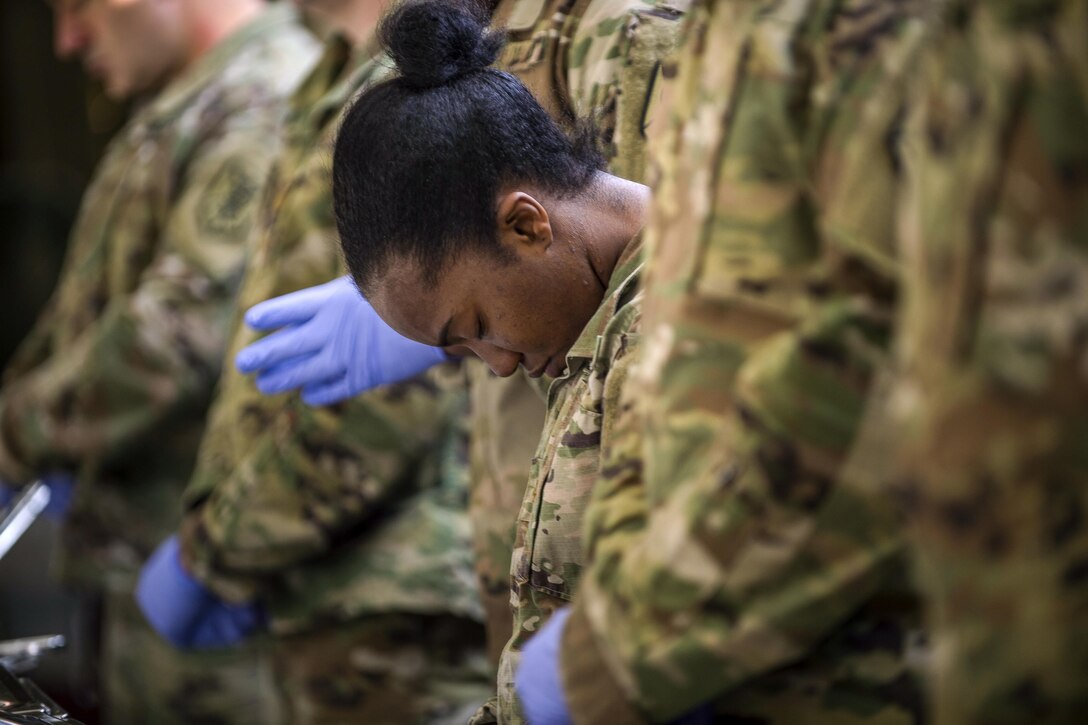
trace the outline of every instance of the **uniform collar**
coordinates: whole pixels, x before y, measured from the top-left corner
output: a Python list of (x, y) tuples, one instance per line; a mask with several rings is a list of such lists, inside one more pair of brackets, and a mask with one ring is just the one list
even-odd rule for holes
[(235, 57), (245, 46), (276, 28), (296, 21), (295, 11), (285, 3), (280, 3), (263, 11), (255, 18), (225, 38), (202, 55), (172, 81), (156, 96), (151, 99), (143, 111), (149, 119), (171, 119), (190, 106), (192, 98), (220, 76)]

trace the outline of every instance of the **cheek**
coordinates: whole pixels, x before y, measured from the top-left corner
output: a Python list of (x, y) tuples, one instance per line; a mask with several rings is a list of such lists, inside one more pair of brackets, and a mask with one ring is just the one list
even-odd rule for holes
[(551, 354), (571, 337), (579, 332), (582, 326), (572, 315), (569, 298), (552, 288), (541, 286), (541, 288), (532, 290), (522, 298), (511, 304), (509, 317), (516, 322), (517, 343), (519, 351), (530, 353), (544, 353)]

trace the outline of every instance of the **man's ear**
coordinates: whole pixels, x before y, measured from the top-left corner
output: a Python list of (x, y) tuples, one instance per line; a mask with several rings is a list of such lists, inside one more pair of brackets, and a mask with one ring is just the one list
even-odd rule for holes
[(537, 252), (546, 250), (551, 245), (553, 238), (548, 212), (535, 198), (523, 192), (514, 191), (502, 195), (499, 200), (496, 217), (499, 240), (503, 247), (514, 253)]

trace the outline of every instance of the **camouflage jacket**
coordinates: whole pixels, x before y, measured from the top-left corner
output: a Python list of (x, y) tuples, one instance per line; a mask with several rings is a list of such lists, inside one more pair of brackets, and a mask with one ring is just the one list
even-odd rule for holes
[[(229, 600), (259, 597), (269, 607), (273, 630), (285, 634), (376, 612), (452, 613), (479, 619), (481, 610), (473, 582), (463, 475), (455, 470), (465, 462), (451, 423), (462, 412), (463, 392), (437, 375), (369, 393), (339, 406), (313, 409), (296, 394), (265, 396), (230, 364), (238, 350), (255, 340), (255, 334), (237, 320), (193, 478), (185, 498), (189, 508), (182, 531), (183, 556), (192, 573)], [(391, 64), (376, 56), (373, 44), (353, 50), (344, 40), (330, 39), (323, 58), (292, 99), (285, 132), (286, 147), (265, 188), (252, 244), (253, 253), (239, 296), (240, 311), (266, 299), (330, 280), (343, 274), (331, 210), (330, 147), (343, 107), (362, 87), (384, 77)]]
[[(517, 76), (556, 119), (569, 124), (574, 117), (590, 118), (598, 125), (609, 171), (627, 179), (643, 181), (646, 133), (659, 94), (655, 92), (660, 61), (675, 44), (681, 12), (690, 0), (668, 3), (639, 0), (596, 0), (592, 2), (564, 0), (500, 0), (494, 12), (495, 24), (508, 28), (508, 42), (497, 65)], [(524, 495), (530, 460), (540, 438), (546, 412), (543, 397), (521, 372), (507, 379), (496, 378), (480, 360), (466, 360), (471, 404), (471, 514), (477, 573), (487, 614), (489, 648), (494, 663), (511, 634), (510, 587), (510, 558), (518, 509)]]
[(707, 2), (695, 8), (668, 96), (676, 102), (663, 137), (655, 140), (656, 196), (651, 213), (643, 353), (617, 419), (588, 514), (585, 541), (591, 563), (564, 633), (562, 660), (564, 688), (576, 723), (666, 721), (713, 699), (720, 717), (756, 722), (912, 722), (922, 718), (923, 701), (913, 668), (919, 629), (916, 599), (904, 580), (904, 544), (889, 506), (843, 475), (875, 371), (885, 364), (897, 275), (894, 232), (903, 78), (927, 30), (921, 3), (866, 0)]
[(314, 43), (286, 9), (271, 9), (212, 49), (141, 107), (108, 148), (84, 197), (59, 284), (45, 312), (6, 371), (0, 405), (0, 476), (21, 482), (49, 470), (69, 470), (79, 477), (73, 503), (63, 531), (62, 577), (97, 586), (107, 571), (134, 572), (153, 547), (177, 526), (181, 493), (191, 471), (210, 395), (220, 368), (229, 318), (259, 189), (276, 150), (273, 143), (287, 96), (312, 58)]
[(1074, 0), (958, 0), (952, 3), (942, 32), (921, 58), (906, 128), (908, 190), (901, 211), (902, 298), (896, 376), (878, 412), (889, 420), (884, 437), (864, 453), (867, 461), (896, 461), (876, 496), (892, 494), (905, 513), (939, 658), (933, 658), (932, 695), (936, 723), (1072, 723), (1081, 721), (1088, 706), (1088, 404), (1088, 78), (1088, 4)]
[(497, 716), (501, 723), (523, 721), (513, 690), (513, 677), (518, 665), (522, 646), (556, 610), (569, 602), (576, 589), (582, 565), (582, 515), (598, 474), (602, 440), (607, 438), (616, 400), (626, 375), (626, 361), (637, 346), (641, 318), (638, 285), (642, 261), (641, 239), (635, 238), (624, 251), (610, 279), (603, 302), (567, 355), (567, 368), (563, 376), (551, 382), (547, 395), (548, 410), (544, 430), (531, 464), (529, 479), (518, 518), (510, 570), (514, 613), (514, 633), (503, 652), (499, 667)]

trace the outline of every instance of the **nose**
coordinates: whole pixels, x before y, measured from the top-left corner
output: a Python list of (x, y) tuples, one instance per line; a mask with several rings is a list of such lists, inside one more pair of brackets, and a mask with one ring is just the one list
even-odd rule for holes
[(475, 341), (469, 345), (470, 349), (489, 366), (493, 373), (500, 377), (507, 377), (515, 373), (522, 359), (521, 354), (481, 341)]
[(86, 25), (76, 10), (65, 7), (61, 2), (55, 6), (54, 30), (54, 51), (59, 58), (69, 58), (85, 49), (88, 45), (89, 35)]

